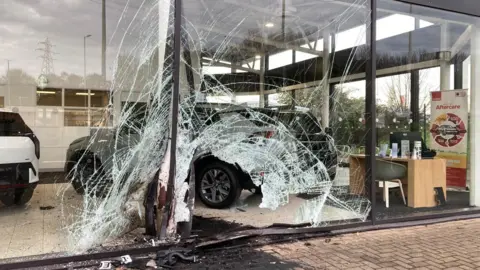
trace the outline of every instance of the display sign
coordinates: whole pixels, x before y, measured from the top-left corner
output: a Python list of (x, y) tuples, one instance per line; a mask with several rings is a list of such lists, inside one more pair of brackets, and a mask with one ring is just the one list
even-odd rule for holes
[(430, 136), (430, 148), (437, 151), (437, 157), (447, 159), (447, 186), (458, 187), (466, 187), (467, 159), (467, 144), (468, 116), (468, 99), (467, 90), (449, 90), (443, 91), (431, 92), (431, 113)]

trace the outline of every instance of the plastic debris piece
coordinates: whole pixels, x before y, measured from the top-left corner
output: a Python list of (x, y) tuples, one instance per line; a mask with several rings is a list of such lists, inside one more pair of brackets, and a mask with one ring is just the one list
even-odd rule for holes
[(151, 259), (153, 260), (148, 261), (146, 265), (146, 267), (157, 268), (157, 264), (155, 260)]
[(169, 267), (173, 266), (177, 263), (179, 259), (185, 261), (194, 263), (198, 261), (197, 256), (193, 255), (192, 254), (192, 250), (184, 249), (179, 249), (175, 250), (171, 250), (161, 251), (157, 253), (157, 265), (163, 267)]
[(121, 260), (122, 264), (129, 264), (133, 262), (132, 258), (128, 255), (125, 255), (121, 257)]
[(112, 266), (112, 265), (111, 261), (102, 261), (100, 264), (99, 270), (100, 268), (100, 270), (113, 269)]

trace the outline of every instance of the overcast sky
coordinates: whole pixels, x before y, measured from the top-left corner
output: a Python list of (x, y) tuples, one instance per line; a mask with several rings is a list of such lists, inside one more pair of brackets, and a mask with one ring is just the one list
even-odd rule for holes
[[(20, 68), (36, 78), (40, 74), (42, 66), (41, 52), (35, 49), (43, 47), (39, 42), (44, 41), (48, 37), (53, 45), (54, 68), (56, 75), (62, 72), (73, 73), (82, 76), (83, 72), (84, 35), (93, 35), (87, 39), (86, 52), (87, 73), (101, 73), (101, 0), (1, 0), (0, 5), (0, 75), (7, 70), (7, 59), (11, 60), (10, 69)], [(111, 77), (114, 62), (122, 41), (124, 42), (122, 48), (126, 50), (133, 44), (138, 43), (141, 31), (152, 31), (148, 27), (139, 23), (144, 18), (149, 6), (142, 9), (135, 22), (138, 28), (132, 31), (123, 39), (127, 28), (142, 4), (142, 0), (107, 0), (107, 78)], [(377, 21), (377, 40), (383, 39), (413, 30), (414, 18), (410, 16), (395, 14)], [(365, 43), (366, 29), (358, 20), (359, 27), (338, 33), (336, 37), (336, 49), (340, 50)], [(434, 86), (439, 83), (439, 73), (434, 70), (428, 78), (429, 84)], [(351, 85), (358, 89), (357, 96), (364, 92), (364, 83), (358, 82)], [(420, 28), (431, 26), (430, 22), (421, 19)], [(127, 2), (129, 8), (123, 12)], [(383, 89), (380, 82), (379, 93)], [(287, 60), (291, 60), (291, 56), (287, 56)], [(151, 4), (155, 1), (145, 1)], [(440, 46), (436, 44), (429, 47)], [(277, 66), (286, 65), (281, 63)]]
[[(102, 23), (101, 0), (1, 0), (0, 5), (0, 73), (5, 73), (7, 66), (5, 58), (11, 60), (10, 65), (11, 69), (21, 68), (36, 78), (40, 74), (42, 65), (41, 52), (35, 49), (44, 47), (40, 43), (48, 37), (53, 45), (54, 59), (54, 69), (56, 74), (63, 72), (73, 73), (83, 76), (84, 52), (84, 36), (91, 35), (86, 41), (87, 73), (101, 73), (101, 46), (102, 42), (101, 29)], [(137, 10), (132, 6), (140, 6), (142, 1), (131, 1), (130, 8), (123, 14), (123, 9), (127, 0), (107, 0), (107, 14), (106, 18), (107, 28), (107, 73), (109, 77), (125, 30)], [(124, 38), (127, 44), (135, 42), (135, 35)]]

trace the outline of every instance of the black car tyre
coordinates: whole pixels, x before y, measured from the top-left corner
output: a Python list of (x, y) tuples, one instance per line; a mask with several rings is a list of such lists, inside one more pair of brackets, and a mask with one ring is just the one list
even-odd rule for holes
[(100, 185), (101, 176), (100, 163), (99, 159), (95, 160), (94, 154), (85, 154), (84, 156), (80, 156), (77, 162), (76, 166), (72, 172), (72, 178), (71, 182), (74, 189), (77, 193), (83, 195), (87, 190), (90, 195), (98, 195), (103, 189)]
[(72, 179), (71, 183), (74, 189), (77, 193), (78, 194), (82, 195), (86, 192), (85, 191), (83, 184), (77, 179), (79, 178), (76, 178)]
[(198, 174), (196, 171), (196, 192), (198, 195), (200, 200), (208, 207), (218, 209), (226, 208), (232, 205), (240, 196), (242, 189), (239, 182), (239, 175), (236, 169), (230, 165), (220, 161), (214, 161), (204, 167), (199, 169)]
[(0, 201), (3, 205), (8, 206), (6, 207), (13, 206), (15, 203), (15, 193), (13, 192), (9, 192), (0, 195)]
[(21, 189), (16, 189), (15, 192), (14, 203), (17, 205), (24, 205), (30, 201), (33, 196), (34, 190), (33, 188), (19, 188)]

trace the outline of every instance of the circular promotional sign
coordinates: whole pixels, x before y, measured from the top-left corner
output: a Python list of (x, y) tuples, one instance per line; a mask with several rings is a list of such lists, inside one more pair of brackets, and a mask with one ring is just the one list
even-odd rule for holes
[(438, 116), (433, 123), (431, 127), (430, 132), (434, 138), (435, 142), (443, 147), (452, 147), (460, 143), (463, 139), (467, 131), (464, 122), (461, 118), (456, 115), (452, 113), (445, 113)]

